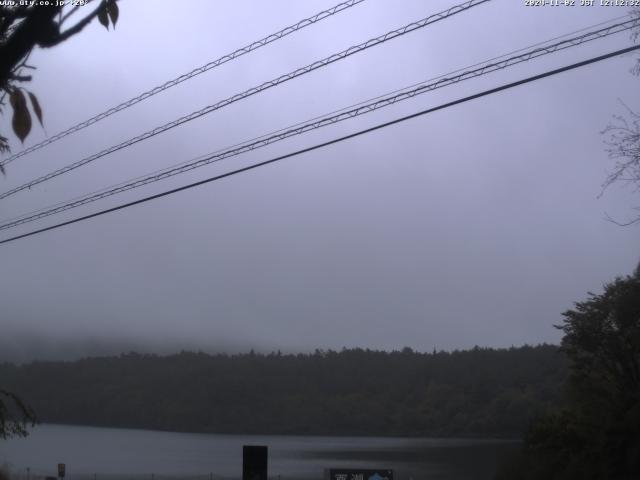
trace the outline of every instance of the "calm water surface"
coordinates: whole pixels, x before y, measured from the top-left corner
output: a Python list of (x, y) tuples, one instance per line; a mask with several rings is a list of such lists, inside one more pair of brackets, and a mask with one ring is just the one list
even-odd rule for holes
[(481, 480), (493, 478), (497, 462), (518, 446), (514, 442), (491, 440), (384, 438), (380, 437), (333, 437), (234, 435), (177, 433), (142, 430), (54, 425), (39, 425), (27, 438), (0, 441), (0, 464), (6, 463), (18, 480), (36, 480), (45, 475), (55, 475), (57, 463), (67, 463), (67, 480), (123, 480), (127, 478), (138, 480), (168, 480), (177, 477), (199, 480), (219, 480), (223, 478), (240, 478), (242, 473), (242, 445), (267, 445), (269, 449), (269, 475), (276, 479), (322, 479), (324, 469), (336, 467), (393, 468), (396, 479)]

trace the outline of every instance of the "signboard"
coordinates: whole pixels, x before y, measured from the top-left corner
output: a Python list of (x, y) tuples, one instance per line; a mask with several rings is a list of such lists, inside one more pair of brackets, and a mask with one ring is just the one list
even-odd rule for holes
[(387, 469), (371, 470), (373, 469), (329, 469), (329, 480), (393, 480), (393, 470)]
[(59, 478), (63, 478), (65, 475), (65, 464), (63, 463), (59, 463), (57, 467), (58, 467), (58, 476)]

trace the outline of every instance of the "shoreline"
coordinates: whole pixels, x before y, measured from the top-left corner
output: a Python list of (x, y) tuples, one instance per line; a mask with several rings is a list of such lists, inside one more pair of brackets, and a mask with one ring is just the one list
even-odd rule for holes
[(290, 438), (294, 437), (315, 438), (334, 438), (355, 439), (359, 438), (368, 439), (377, 438), (395, 440), (422, 440), (455, 441), (479, 441), (509, 443), (517, 443), (522, 441), (522, 434), (483, 435), (475, 434), (457, 435), (453, 436), (436, 434), (415, 436), (405, 435), (363, 434), (320, 433), (316, 434), (312, 432), (284, 433), (257, 432), (224, 432), (181, 430), (166, 430), (133, 426), (118, 426), (99, 424), (82, 424), (44, 421), (39, 423), (34, 427), (29, 427), (28, 430), (34, 429), (40, 426), (53, 426), (81, 428), (98, 428), (114, 430), (128, 430), (155, 433), (223, 436), (238, 437), (262, 437), (266, 436)]

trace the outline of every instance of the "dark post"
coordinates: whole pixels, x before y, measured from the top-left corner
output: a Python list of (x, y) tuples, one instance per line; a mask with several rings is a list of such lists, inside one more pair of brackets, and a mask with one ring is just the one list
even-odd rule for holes
[(268, 446), (243, 446), (243, 480), (268, 480)]

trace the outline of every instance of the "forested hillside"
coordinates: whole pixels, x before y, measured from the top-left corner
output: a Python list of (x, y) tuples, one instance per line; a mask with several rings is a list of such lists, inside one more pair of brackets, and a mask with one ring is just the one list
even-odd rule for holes
[(143, 428), (180, 431), (234, 433), (384, 435), (422, 436), (433, 435), (519, 435), (530, 420), (558, 403), (566, 373), (565, 359), (554, 345), (505, 349), (474, 349), (466, 351), (417, 353), (408, 349), (391, 353), (358, 349), (336, 351), (321, 351), (308, 355), (257, 354), (223, 355), (184, 352), (169, 356), (126, 354), (116, 357), (89, 358), (71, 362), (36, 362), (18, 366), (7, 363), (0, 365), (0, 383), (29, 402), (43, 422)]

